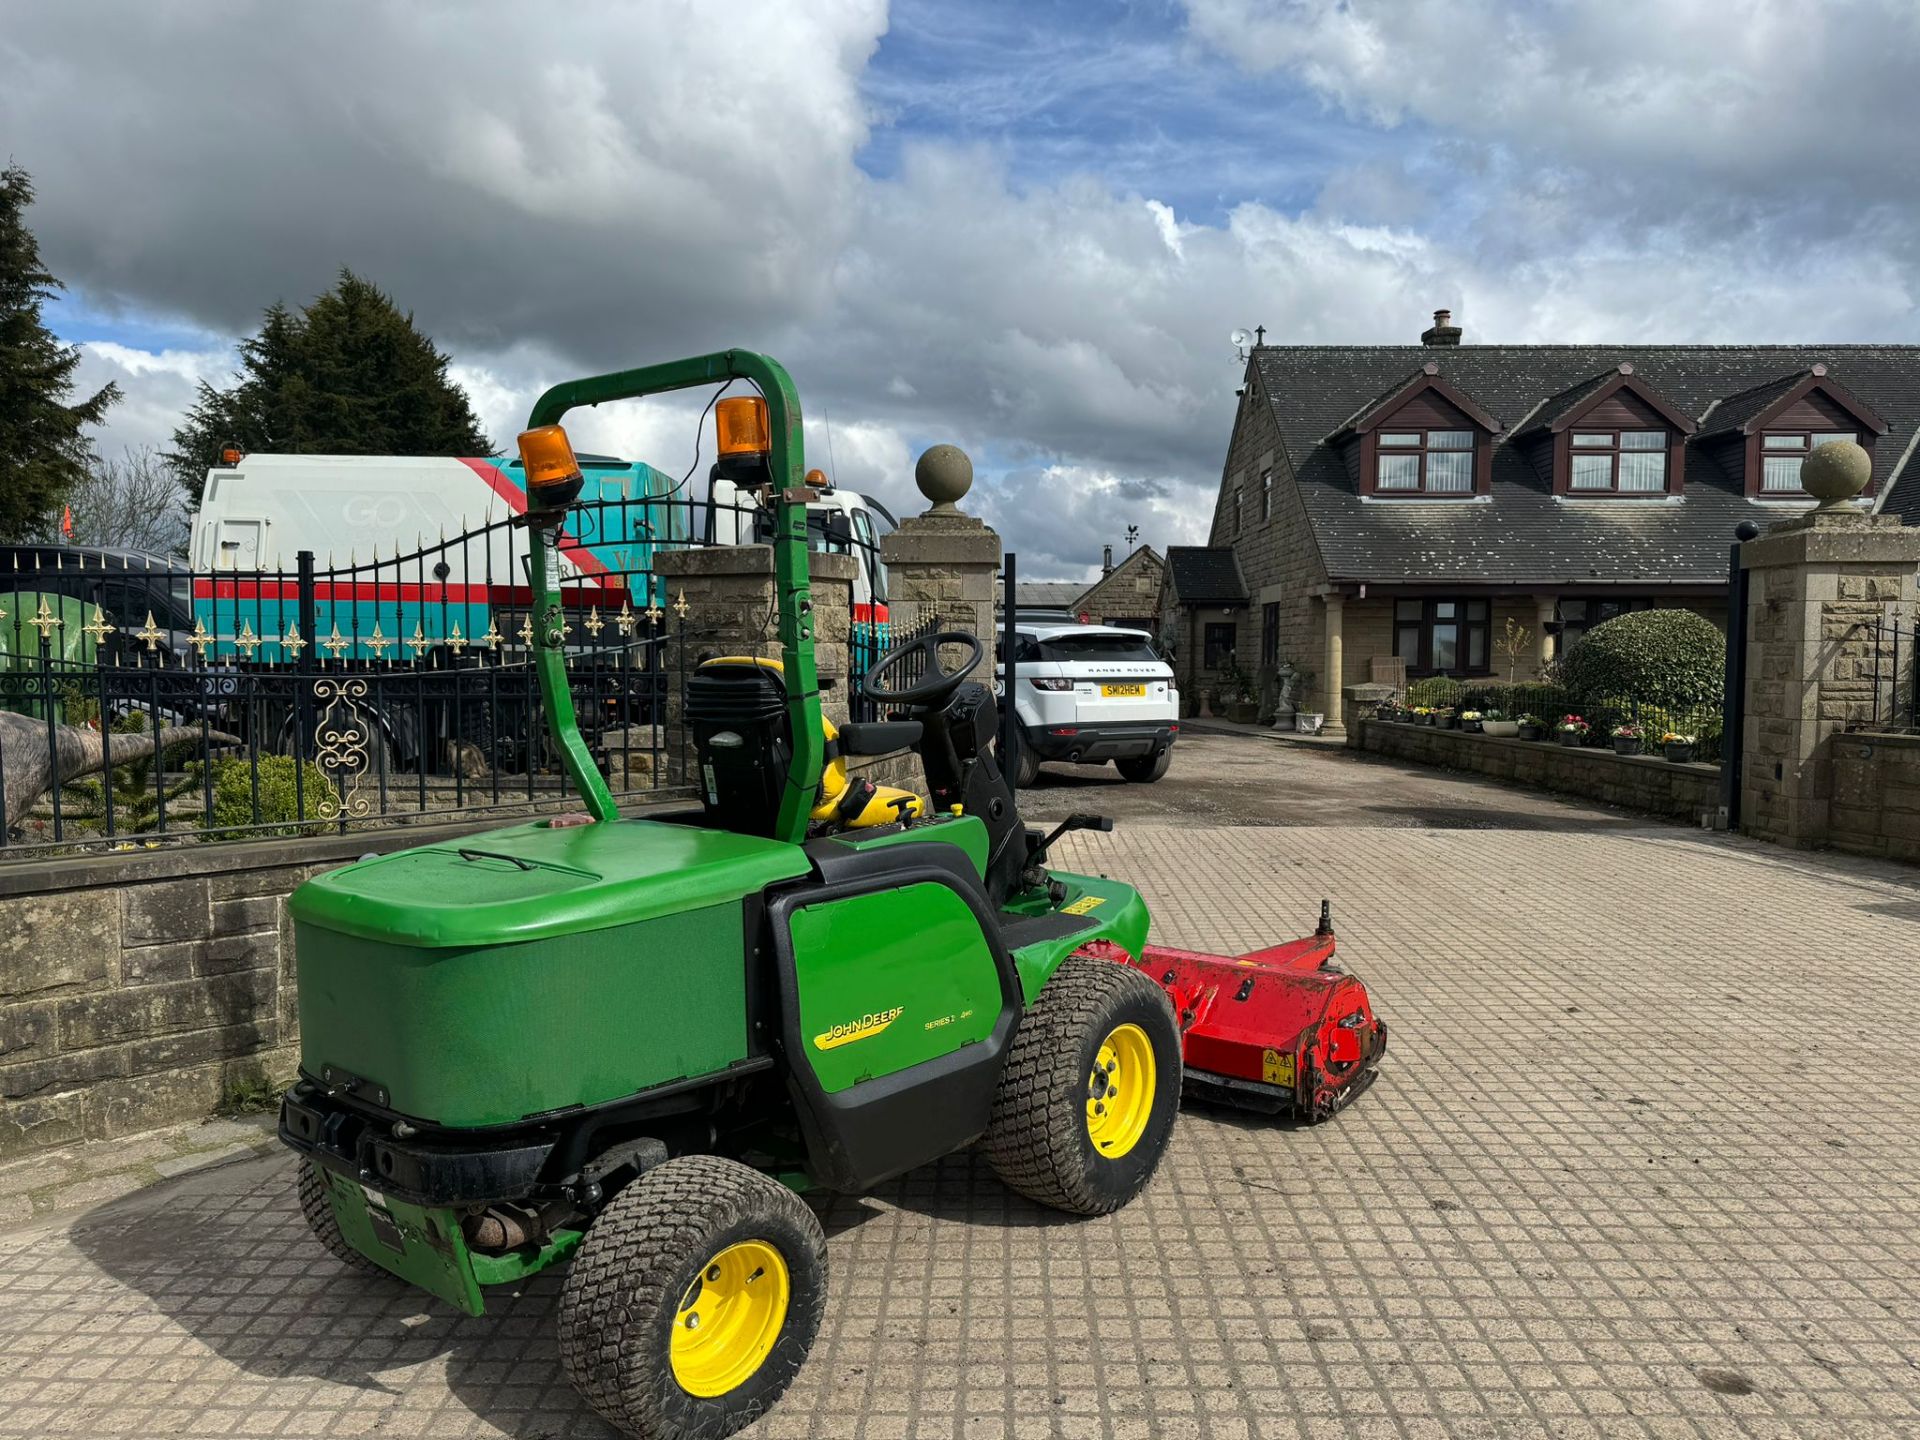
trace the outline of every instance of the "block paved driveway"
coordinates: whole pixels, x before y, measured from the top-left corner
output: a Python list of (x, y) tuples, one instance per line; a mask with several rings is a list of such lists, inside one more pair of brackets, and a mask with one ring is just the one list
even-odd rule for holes
[[(966, 1156), (917, 1172), (871, 1197), (830, 1202), (832, 1294), (820, 1343), (787, 1401), (750, 1434), (767, 1437), (1575, 1437), (1595, 1436), (1914, 1437), (1920, 1422), (1920, 874), (1891, 866), (1799, 855), (1592, 812), (1553, 828), (1135, 826), (1073, 840), (1069, 862), (1139, 881), (1169, 942), (1235, 950), (1294, 934), (1332, 896), (1345, 957), (1369, 982), (1394, 1034), (1381, 1082), (1351, 1110), (1314, 1130), (1189, 1108), (1165, 1164), (1143, 1198), (1113, 1218), (1073, 1223), (1013, 1198)], [(475, 1322), (392, 1286), (350, 1278), (307, 1241), (279, 1158), (209, 1170), (0, 1242), (0, 1436), (603, 1436), (557, 1374), (553, 1336), (558, 1283), (543, 1276)], [(1503, 805), (1500, 790), (1461, 785), (1456, 806)], [(1273, 756), (1275, 771), (1318, 757)]]

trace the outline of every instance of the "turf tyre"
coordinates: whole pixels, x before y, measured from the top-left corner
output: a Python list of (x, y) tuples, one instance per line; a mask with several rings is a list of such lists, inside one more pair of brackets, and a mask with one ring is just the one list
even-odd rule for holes
[(364, 1276), (394, 1278), (388, 1270), (353, 1248), (344, 1237), (328, 1196), (325, 1180), (312, 1162), (302, 1160), (299, 1166), (297, 1184), (299, 1204), (308, 1228), (325, 1249), (350, 1270)]
[[(1037, 1202), (1072, 1214), (1088, 1216), (1110, 1213), (1130, 1201), (1147, 1184), (1164, 1153), (1177, 1112), (1183, 1079), (1178, 1029), (1166, 993), (1138, 970), (1104, 957), (1076, 953), (1058, 967), (1021, 1023), (995, 1096), (983, 1149), (993, 1169), (1007, 1186)], [(1132, 1024), (1146, 1031), (1155, 1062), (1155, 1092), (1144, 1133), (1126, 1154), (1112, 1159), (1096, 1151), (1088, 1124), (1089, 1078), (1104, 1038), (1120, 1026)]]
[[(558, 1345), (565, 1374), (589, 1405), (613, 1427), (642, 1440), (720, 1440), (766, 1413), (790, 1385), (817, 1335), (826, 1295), (827, 1265), (824, 1233), (816, 1216), (788, 1188), (742, 1164), (709, 1155), (667, 1160), (624, 1188), (596, 1219), (574, 1257), (561, 1294)], [(785, 1320), (769, 1354), (746, 1380), (723, 1395), (702, 1398), (682, 1388), (672, 1368), (670, 1343), (679, 1303), (710, 1258), (731, 1244), (751, 1240), (773, 1244), (788, 1267), (791, 1289)]]
[(1123, 779), (1131, 783), (1154, 783), (1165, 776), (1170, 766), (1171, 747), (1159, 751), (1153, 755), (1119, 760), (1115, 762), (1117, 770)]

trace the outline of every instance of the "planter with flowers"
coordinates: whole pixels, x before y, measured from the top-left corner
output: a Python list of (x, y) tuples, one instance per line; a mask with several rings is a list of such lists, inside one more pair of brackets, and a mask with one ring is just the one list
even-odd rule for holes
[(1622, 756), (1636, 756), (1641, 754), (1644, 747), (1645, 735), (1644, 728), (1635, 722), (1628, 721), (1615, 725), (1610, 732), (1615, 752)]
[(1435, 722), (1435, 712), (1433, 708), (1428, 706), (1413, 706), (1410, 711), (1411, 722), (1417, 725), (1432, 727)]
[(1434, 722), (1437, 728), (1450, 730), (1459, 728), (1459, 716), (1455, 709), (1448, 707), (1441, 707), (1435, 711)]
[(1674, 764), (1684, 764), (1693, 762), (1697, 736), (1668, 730), (1661, 735), (1660, 742), (1665, 759)]
[(1529, 712), (1521, 715), (1516, 723), (1519, 738), (1524, 741), (1540, 741), (1547, 737), (1548, 729), (1547, 724), (1539, 715)]
[(1476, 710), (1469, 709), (1459, 712), (1459, 727), (1463, 732), (1478, 733), (1482, 730), (1483, 712)]
[(1504, 713), (1496, 709), (1484, 711), (1481, 720), (1481, 730), (1486, 735), (1501, 738), (1513, 738), (1518, 734), (1520, 726), (1517, 720), (1507, 718)]
[(1575, 714), (1566, 714), (1554, 727), (1556, 735), (1560, 744), (1567, 747), (1577, 747), (1584, 744), (1591, 727), (1583, 718)]

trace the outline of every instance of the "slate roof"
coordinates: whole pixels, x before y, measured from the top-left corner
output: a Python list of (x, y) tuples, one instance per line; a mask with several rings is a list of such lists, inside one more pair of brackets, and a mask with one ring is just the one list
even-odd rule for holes
[(1089, 586), (1081, 582), (1069, 581), (1016, 581), (1016, 603), (1018, 607), (1071, 609)]
[(1735, 433), (1751, 419), (1773, 405), (1811, 373), (1807, 368), (1797, 371), (1723, 399), (1712, 411), (1702, 431), (1702, 438), (1714, 438)]
[(1246, 603), (1247, 591), (1236, 553), (1231, 547), (1195, 547), (1170, 546), (1166, 558), (1168, 580), (1177, 603), (1205, 605)]
[[(1920, 346), (1733, 346), (1635, 345), (1423, 347), (1417, 346), (1267, 346), (1254, 352), (1260, 384), (1284, 440), (1321, 553), (1334, 580), (1562, 586), (1578, 583), (1634, 586), (1723, 583), (1734, 527), (1748, 519), (1764, 525), (1796, 511), (1748, 499), (1717, 463), (1717, 447), (1690, 439), (1683, 497), (1656, 501), (1559, 500), (1513, 440), (1522, 420), (1530, 430), (1549, 400), (1562, 403), (1625, 360), (1643, 382), (1696, 422), (1718, 401), (1702, 430), (1722, 429), (1721, 411), (1734, 397), (1789, 384), (1824, 360), (1829, 378), (1886, 418), (1892, 428), (1877, 440), (1885, 508), (1920, 520), (1920, 457), (1909, 452), (1920, 420)], [(1471, 396), (1502, 422), (1492, 461), (1492, 495), (1476, 500), (1362, 500), (1337, 449), (1324, 442), (1376, 398), (1395, 389), (1428, 360), (1437, 363), (1439, 377)]]

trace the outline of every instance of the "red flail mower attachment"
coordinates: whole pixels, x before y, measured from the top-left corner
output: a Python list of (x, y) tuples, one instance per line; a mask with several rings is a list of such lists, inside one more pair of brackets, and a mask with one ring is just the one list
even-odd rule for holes
[(1365, 986), (1355, 977), (1331, 967), (1336, 945), (1328, 904), (1323, 902), (1318, 930), (1308, 937), (1231, 958), (1148, 944), (1136, 961), (1118, 947), (1101, 942), (1099, 952), (1144, 971), (1169, 993), (1182, 1033), (1187, 1089), (1199, 1097), (1271, 1113), (1288, 1111), (1309, 1124), (1325, 1119), (1363, 1092), (1373, 1079), (1387, 1043), (1387, 1027), (1373, 1015)]

